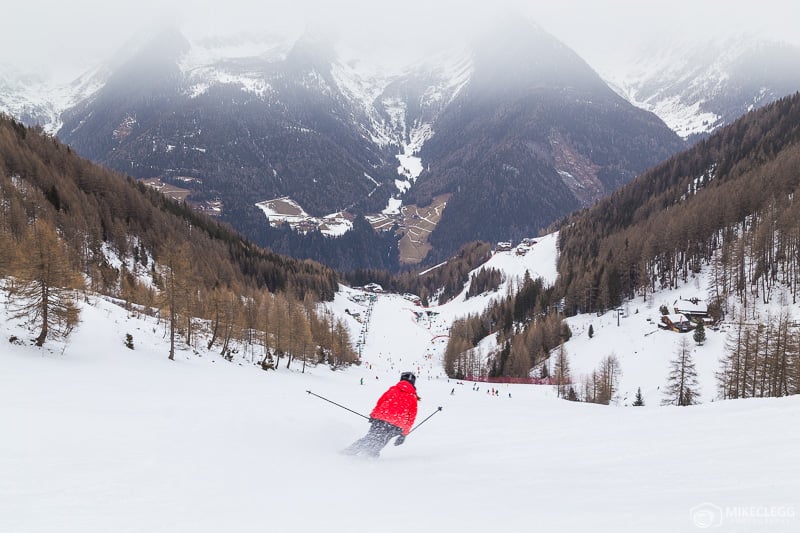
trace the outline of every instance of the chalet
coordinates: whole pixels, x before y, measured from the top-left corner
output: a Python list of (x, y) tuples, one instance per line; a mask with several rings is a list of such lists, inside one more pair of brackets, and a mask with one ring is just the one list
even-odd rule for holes
[(501, 241), (503, 242), (498, 242), (496, 246), (496, 251), (499, 252), (506, 251), (510, 251), (512, 248), (512, 243), (507, 241)]
[(409, 293), (405, 293), (401, 296), (408, 301), (412, 302), (415, 305), (420, 306), (421, 304), (421, 299), (419, 296)]
[(356, 312), (352, 312), (348, 309), (345, 309), (345, 313), (351, 316), (355, 319), (360, 323), (362, 322), (361, 315), (360, 313)]
[(707, 303), (695, 297), (695, 298), (686, 299), (678, 298), (673, 304), (674, 313), (684, 315), (691, 319), (696, 321), (705, 319), (709, 316)]
[(661, 323), (657, 325), (659, 328), (672, 331), (684, 333), (695, 329), (695, 325), (683, 314), (674, 314), (672, 315), (663, 315), (661, 318)]
[(376, 293), (380, 293), (384, 292), (382, 286), (376, 283), (370, 283), (364, 286), (365, 291)]
[[(348, 296), (348, 299), (354, 302), (362, 305), (368, 302), (370, 298), (374, 298), (374, 296), (361, 293), (353, 293)], [(353, 287), (356, 289), (364, 289), (359, 287)]]
[(522, 256), (526, 255), (529, 250), (530, 252), (530, 248), (526, 245), (520, 244), (516, 249), (516, 255), (521, 256)]

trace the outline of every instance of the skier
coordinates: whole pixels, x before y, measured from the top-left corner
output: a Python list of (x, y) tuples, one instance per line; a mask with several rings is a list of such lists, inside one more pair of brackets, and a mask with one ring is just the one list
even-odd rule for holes
[(388, 389), (380, 398), (370, 414), (370, 428), (367, 434), (344, 450), (345, 455), (365, 455), (378, 458), (380, 452), (393, 437), (398, 437), (395, 441), (395, 446), (401, 445), (412, 428), (417, 412), (417, 402), (421, 399), (416, 393), (415, 383), (416, 377), (412, 372), (403, 372), (398, 383)]

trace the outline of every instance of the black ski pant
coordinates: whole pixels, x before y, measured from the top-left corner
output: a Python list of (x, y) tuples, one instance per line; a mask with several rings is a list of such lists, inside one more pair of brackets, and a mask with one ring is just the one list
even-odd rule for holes
[(382, 420), (370, 418), (370, 428), (367, 434), (347, 448), (346, 452), (352, 454), (357, 454), (362, 453), (369, 456), (378, 457), (381, 451), (388, 443), (392, 438), (402, 434), (402, 429), (387, 422)]

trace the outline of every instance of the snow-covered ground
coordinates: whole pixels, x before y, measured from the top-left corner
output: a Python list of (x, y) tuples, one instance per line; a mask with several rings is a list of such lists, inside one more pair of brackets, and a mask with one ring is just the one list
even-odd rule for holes
[[(327, 236), (341, 236), (352, 228), (352, 221), (342, 212), (333, 213), (322, 217), (312, 217), (295, 201), (285, 196), (276, 199), (259, 202), (255, 204), (265, 215), (270, 225), (277, 226), (287, 223), (296, 230), (304, 233), (312, 227), (318, 229)], [(367, 176), (370, 180), (374, 181), (371, 177)]]
[[(653, 357), (666, 357), (677, 334), (660, 332), (638, 338), (652, 309), (632, 304), (626, 318), (580, 317), (570, 320), (575, 336), (567, 345), (574, 369), (589, 368), (613, 346), (623, 366), (623, 387), (643, 386), (646, 408), (589, 405), (558, 400), (549, 386), (496, 385), (499, 395), (488, 394), (487, 384), (458, 383), (445, 377), (440, 363), (450, 320), (484, 304), (493, 296), (457, 299), (428, 313), (400, 295), (378, 295), (366, 326), (343, 311), (364, 312), (367, 304), (353, 301), (354, 290), (345, 288), (328, 307), (345, 318), (357, 339), (363, 332), (362, 365), (336, 372), (324, 367), (263, 372), (241, 354), (232, 363), (201, 347), (179, 351), (175, 361), (168, 361), (163, 325), (130, 316), (120, 307), (97, 297), (82, 307), (82, 322), (66, 343), (49, 341), (43, 349), (7, 342), (13, 334), (24, 340), (34, 335), (10, 318), (0, 295), (0, 531), (17, 533), (52, 532), (202, 532), (324, 531), (328, 532), (487, 531), (574, 531), (689, 532), (713, 525), (720, 531), (797, 532), (800, 478), (798, 413), (800, 398), (711, 402), (687, 408), (660, 407), (648, 384), (667, 378), (662, 363), (648, 364)], [(415, 370), (421, 402), (418, 420), (444, 407), (400, 447), (388, 446), (378, 461), (347, 457), (337, 452), (365, 433), (366, 420), (305, 393), (308, 389), (367, 415), (379, 395), (405, 370)], [(526, 256), (497, 253), (490, 262), (508, 269), (508, 282), (525, 274), (555, 276), (555, 236), (540, 240)], [(593, 340), (580, 330), (588, 322), (595, 326)], [(124, 347), (125, 333), (133, 334), (135, 350)]]

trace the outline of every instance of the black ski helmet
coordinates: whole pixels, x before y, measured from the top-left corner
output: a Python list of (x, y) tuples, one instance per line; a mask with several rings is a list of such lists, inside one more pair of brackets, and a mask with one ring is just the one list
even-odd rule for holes
[(416, 376), (411, 372), (402, 372), (399, 380), (403, 381), (404, 380), (409, 382), (413, 385), (415, 385)]

